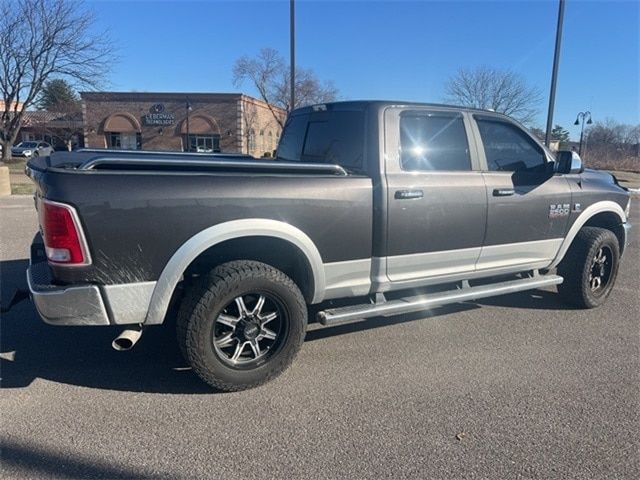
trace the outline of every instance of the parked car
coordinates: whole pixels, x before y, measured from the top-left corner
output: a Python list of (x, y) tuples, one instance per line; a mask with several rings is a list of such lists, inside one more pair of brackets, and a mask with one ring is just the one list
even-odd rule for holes
[(178, 342), (187, 361), (204, 381), (219, 389), (230, 391), (253, 387), (274, 378), (291, 363), (302, 344), (308, 320), (308, 305), (316, 305), (316, 320), (327, 325), (406, 313), (485, 297), (555, 285), (562, 299), (580, 309), (601, 305), (612, 291), (627, 238), (630, 194), (608, 173), (585, 170), (575, 152), (558, 152), (555, 156), (517, 122), (494, 112), (427, 104), (376, 101), (332, 103), (297, 109), (288, 117), (274, 161), (197, 154), (83, 151), (30, 160), (27, 170), (37, 187), (36, 201), (43, 236), (34, 241), (28, 276), (30, 292), (43, 321), (57, 325), (99, 325), (128, 326), (113, 342), (114, 349), (131, 349), (146, 327), (161, 325), (176, 309)]
[(12, 156), (17, 157), (24, 157), (31, 158), (29, 157), (48, 156), (54, 152), (54, 148), (49, 144), (45, 142), (39, 141), (26, 141), (18, 144), (11, 149)]

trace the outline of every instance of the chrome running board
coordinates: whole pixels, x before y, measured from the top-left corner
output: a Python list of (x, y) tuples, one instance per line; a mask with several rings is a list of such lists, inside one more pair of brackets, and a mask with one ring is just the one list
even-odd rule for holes
[(372, 304), (363, 304), (325, 310), (317, 313), (317, 320), (324, 325), (334, 325), (379, 316), (391, 316), (415, 312), (445, 305), (533, 289), (562, 283), (563, 277), (556, 275), (541, 275), (534, 273), (533, 275), (525, 278), (477, 286), (469, 286), (468, 282), (463, 282), (462, 287), (452, 290), (403, 298), (384, 302), (380, 301)]

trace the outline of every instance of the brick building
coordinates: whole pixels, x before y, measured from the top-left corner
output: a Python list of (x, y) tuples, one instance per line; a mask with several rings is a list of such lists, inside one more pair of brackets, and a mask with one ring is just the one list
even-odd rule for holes
[(255, 98), (239, 93), (145, 93), (133, 92), (82, 92), (82, 100), (85, 146), (89, 148), (110, 148), (233, 153), (243, 153), (260, 157), (275, 150), (281, 129), (271, 110), (284, 122), (286, 112)]

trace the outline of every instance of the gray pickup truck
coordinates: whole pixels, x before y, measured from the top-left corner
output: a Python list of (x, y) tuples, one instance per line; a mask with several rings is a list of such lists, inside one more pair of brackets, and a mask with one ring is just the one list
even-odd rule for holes
[(26, 170), (37, 186), (36, 202), (41, 228), (33, 243), (28, 278), (30, 293), (41, 316), (47, 324), (125, 326), (112, 345), (121, 351), (132, 347), (146, 328), (176, 317), (178, 342), (187, 361), (204, 381), (221, 390), (239, 390), (256, 386), (278, 375), (291, 363), (303, 341), (311, 304), (317, 321), (325, 325), (395, 315), (507, 293), (555, 285), (564, 299), (579, 308), (593, 308), (604, 302), (613, 287), (627, 237), (630, 195), (609, 173), (584, 170), (575, 152), (551, 153), (516, 121), (492, 112), (437, 105), (382, 101), (356, 101), (325, 104), (298, 109), (288, 117), (274, 161), (254, 160), (243, 156), (95, 150), (56, 154), (31, 160)]

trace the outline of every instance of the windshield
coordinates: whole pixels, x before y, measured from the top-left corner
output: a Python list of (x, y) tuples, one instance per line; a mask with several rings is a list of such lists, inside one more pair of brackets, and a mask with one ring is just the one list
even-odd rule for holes
[(37, 144), (36, 142), (23, 142), (19, 144), (18, 147), (23, 148), (34, 148), (38, 145)]

